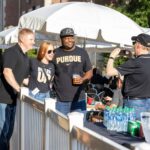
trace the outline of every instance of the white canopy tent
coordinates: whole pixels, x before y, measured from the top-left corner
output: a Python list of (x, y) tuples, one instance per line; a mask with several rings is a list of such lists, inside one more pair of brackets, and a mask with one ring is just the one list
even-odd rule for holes
[(87, 2), (67, 2), (65, 3), (59, 3), (40, 8), (31, 12), (27, 13), (20, 17), (19, 21), (18, 26), (22, 28), (25, 27), (38, 31), (45, 33), (54, 33), (59, 34), (61, 29), (67, 27), (72, 27), (75, 31), (78, 37), (88, 38), (93, 39), (98, 41), (102, 41), (124, 45), (132, 45), (131, 37), (135, 35), (137, 35), (143, 32), (141, 28), (133, 21), (124, 15), (119, 12), (107, 7)]
[[(3, 45), (9, 45), (15, 43), (19, 42), (18, 41), (18, 33), (19, 29), (18, 26), (17, 26), (10, 28), (0, 32), (0, 44)], [(55, 41), (55, 36), (48, 35), (40, 33), (35, 33), (35, 37), (37, 41), (46, 40), (51, 39), (49, 40), (54, 39)]]
[(10, 28), (0, 32), (0, 44), (7, 45), (12, 43), (16, 43), (18, 39), (17, 34), (18, 36), (18, 27), (13, 27), (11, 28)]
[(150, 28), (141, 27), (141, 29), (142, 29), (144, 33), (146, 33), (150, 32)]
[[(12, 27), (3, 31), (0, 32), (0, 49), (5, 49), (10, 47), (16, 43), (18, 42), (18, 35), (19, 29), (16, 25), (15, 27)], [(40, 38), (40, 34), (36, 34), (36, 36), (39, 40)], [(35, 48), (37, 48), (36, 45)]]
[(11, 28), (10, 28), (0, 32), (0, 49), (6, 49), (13, 45), (13, 44), (17, 42), (17, 38), (18, 28), (17, 27), (13, 27)]
[(149, 30), (146, 32), (145, 33), (149, 35), (150, 35), (150, 27)]
[[(19, 30), (17, 26), (15, 27), (13, 27), (0, 32), (0, 49), (5, 49), (9, 47), (18, 42), (18, 32)], [(106, 49), (110, 50), (112, 48), (117, 46), (114, 44), (103, 42), (98, 42), (91, 40), (86, 40), (86, 44), (84, 45), (83, 43), (84, 41), (80, 39), (80, 40), (81, 41), (77, 42), (78, 46), (86, 48), (86, 49), (91, 51), (92, 50), (96, 52), (97, 52), (101, 50)], [(40, 43), (40, 42), (44, 40), (48, 40), (52, 42), (53, 42), (53, 43), (56, 47), (59, 46), (60, 42), (59, 44), (59, 36), (55, 34), (48, 34), (44, 33), (46, 34), (39, 32), (35, 32), (35, 36), (36, 46), (34, 47), (38, 48), (37, 47)]]

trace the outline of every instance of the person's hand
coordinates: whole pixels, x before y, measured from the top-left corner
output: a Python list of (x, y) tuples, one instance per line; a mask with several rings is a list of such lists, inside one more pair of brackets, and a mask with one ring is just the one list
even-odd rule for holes
[(110, 57), (111, 57), (115, 59), (119, 54), (121, 50), (120, 48), (116, 48), (111, 52)]
[(117, 105), (116, 104), (112, 104), (111, 103), (110, 108), (114, 108), (115, 107), (116, 109)]
[(105, 105), (102, 104), (102, 103), (98, 103), (95, 105), (95, 109), (98, 110), (104, 110), (105, 109)]
[(107, 96), (103, 98), (105, 99), (103, 100), (108, 101), (112, 101), (112, 98), (108, 96)]
[(83, 83), (83, 79), (79, 74), (77, 77), (73, 79), (73, 81), (74, 79), (73, 84), (77, 85), (75, 84), (79, 85)]

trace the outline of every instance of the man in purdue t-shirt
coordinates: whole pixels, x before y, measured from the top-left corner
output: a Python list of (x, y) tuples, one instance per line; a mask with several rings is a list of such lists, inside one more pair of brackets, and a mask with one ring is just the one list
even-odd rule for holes
[[(65, 28), (61, 30), (60, 35), (62, 46), (56, 49), (55, 58), (54, 56), (55, 72), (54, 87), (57, 95), (57, 99), (56, 108), (58, 110), (64, 114), (67, 115), (67, 113), (74, 111), (82, 111), (86, 110), (86, 106), (85, 93), (83, 88), (83, 84), (87, 81), (91, 79), (92, 75), (92, 68), (89, 57), (87, 53), (84, 49), (75, 46), (75, 41), (74, 32), (72, 28)], [(73, 75), (75, 74), (78, 76), (76, 80), (76, 83), (73, 83)]]

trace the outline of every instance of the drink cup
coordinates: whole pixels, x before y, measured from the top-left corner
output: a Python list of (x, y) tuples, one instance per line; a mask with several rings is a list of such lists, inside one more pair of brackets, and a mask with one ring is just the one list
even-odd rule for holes
[(80, 75), (78, 74), (73, 74), (72, 78), (73, 80), (73, 84), (75, 85), (80, 84), (78, 82), (78, 78), (80, 78)]
[(94, 98), (90, 97), (87, 98), (87, 102), (90, 106), (94, 100)]
[(141, 115), (141, 119), (142, 127), (146, 142), (150, 143), (150, 112), (142, 112)]

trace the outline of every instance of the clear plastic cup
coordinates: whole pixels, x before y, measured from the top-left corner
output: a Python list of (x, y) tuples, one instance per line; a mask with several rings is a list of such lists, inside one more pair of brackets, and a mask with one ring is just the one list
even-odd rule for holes
[(73, 73), (72, 80), (73, 78), (73, 83), (74, 85), (78, 84), (77, 80), (78, 82), (78, 78), (80, 78), (80, 75), (75, 73), (74, 75)]
[(142, 127), (146, 142), (150, 143), (150, 112), (142, 112), (141, 115), (141, 119)]

